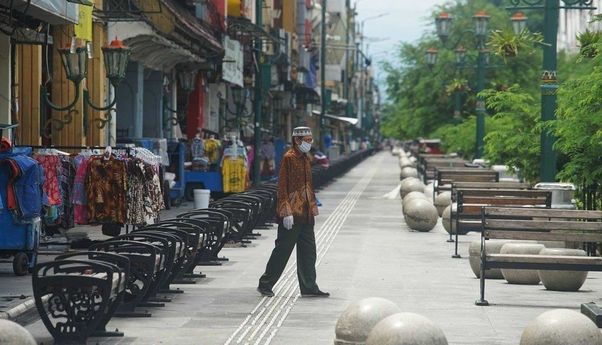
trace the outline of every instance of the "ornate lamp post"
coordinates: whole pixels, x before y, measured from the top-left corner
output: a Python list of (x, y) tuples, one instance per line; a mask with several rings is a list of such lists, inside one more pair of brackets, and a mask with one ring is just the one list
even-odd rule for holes
[[(591, 10), (596, 8), (592, 6), (593, 0), (509, 0), (512, 5), (509, 9), (516, 10), (528, 9), (533, 10), (543, 10), (544, 14), (544, 39), (543, 70), (541, 84), (541, 118), (543, 122), (555, 119), (556, 103), (556, 96), (558, 87), (557, 76), (557, 42), (559, 15), (559, 9)], [(556, 177), (557, 168), (556, 163), (556, 154), (553, 148), (555, 140), (554, 136), (548, 131), (544, 130), (541, 136), (540, 180), (544, 182), (554, 182)], [(526, 20), (525, 16), (518, 13), (512, 17), (514, 32), (524, 29)]]
[[(477, 78), (476, 93), (478, 94), (484, 89), (485, 81), (485, 71), (488, 66), (488, 52), (485, 48), (485, 41), (489, 31), (488, 29), (490, 18), (485, 11), (479, 11), (473, 16), (474, 28), (463, 31), (461, 37), (455, 45), (456, 63), (458, 68), (466, 68), (466, 49), (458, 44), (466, 34), (472, 34), (476, 39), (476, 47), (478, 54), (475, 65), (477, 74)], [(484, 101), (480, 96), (477, 98), (476, 111), (477, 117), (475, 158), (481, 158), (483, 154), (485, 129), (485, 106)], [(435, 19), (436, 25), (437, 35), (445, 45), (451, 33), (452, 23), (453, 19), (448, 13), (443, 12)], [(435, 64), (436, 60), (436, 49), (432, 48), (427, 51), (427, 63), (431, 66)], [(460, 95), (456, 92), (454, 103), (455, 103), (455, 113), (460, 113)]]
[[(188, 96), (192, 92), (196, 89), (196, 78), (199, 70), (193, 69), (184, 69), (177, 72), (177, 80), (181, 90)], [(167, 118), (164, 122), (167, 125), (175, 126), (179, 124), (184, 118), (188, 108), (188, 97), (186, 97), (186, 103), (182, 109), (173, 109), (168, 106), (168, 97), (165, 97), (164, 100), (163, 105), (165, 109), (173, 114), (173, 116)], [(184, 113), (184, 116), (179, 114)]]
[[(80, 94), (79, 89), (82, 81), (86, 78), (87, 74), (88, 60), (91, 54), (91, 48), (88, 46), (76, 46), (73, 41), (71, 47), (58, 49), (67, 79), (71, 80), (75, 86), (76, 90), (74, 100), (66, 106), (59, 106), (52, 103), (50, 99), (46, 85), (42, 85), (41, 90), (42, 99), (43, 99), (41, 113), (45, 116), (47, 106), (56, 111), (72, 111), (74, 107), (79, 100)], [(117, 88), (120, 83), (125, 77), (126, 69), (130, 54), (130, 49), (122, 44), (121, 40), (115, 39), (107, 46), (102, 48), (105, 63), (106, 75), (113, 87)], [(106, 123), (110, 122), (112, 117), (110, 113), (116, 103), (116, 97), (107, 106), (97, 106), (93, 104), (88, 90), (84, 89), (83, 95), (85, 104), (83, 117), (84, 133), (87, 134), (88, 106), (99, 111), (107, 111), (107, 118), (95, 119), (99, 124), (99, 128), (105, 127)], [(64, 126), (72, 121), (72, 117), (68, 114), (65, 120), (53, 119), (57, 125), (56, 129), (61, 130)]]

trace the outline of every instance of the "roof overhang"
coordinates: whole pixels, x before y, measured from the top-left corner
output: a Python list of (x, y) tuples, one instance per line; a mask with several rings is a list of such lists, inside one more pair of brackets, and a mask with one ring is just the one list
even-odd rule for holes
[[(350, 124), (354, 126), (358, 124), (359, 122), (360, 121), (356, 118), (338, 116), (326, 113), (325, 116), (327, 118), (343, 122)], [(313, 115), (318, 116), (321, 114), (320, 111), (315, 110), (311, 112)]]

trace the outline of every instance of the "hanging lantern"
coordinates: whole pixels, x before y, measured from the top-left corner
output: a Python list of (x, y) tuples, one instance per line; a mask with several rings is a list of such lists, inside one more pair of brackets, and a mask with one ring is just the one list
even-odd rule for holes
[(86, 47), (79, 46), (75, 47), (74, 43), (72, 41), (72, 46), (58, 49), (61, 59), (66, 75), (67, 79), (71, 80), (73, 83), (78, 84), (87, 77), (87, 66), (88, 62), (87, 51)]
[(189, 93), (194, 91), (196, 88), (196, 83), (197, 71), (195, 70), (189, 70), (185, 71), (179, 71), (178, 74), (178, 78), (180, 86), (184, 91)]
[(475, 25), (475, 33), (479, 38), (483, 38), (487, 35), (488, 31), (488, 25), (490, 18), (490, 16), (483, 10), (481, 10), (474, 15), (473, 18)]
[(511, 16), (511, 20), (514, 33), (518, 35), (523, 32), (526, 28), (527, 20), (528, 18), (523, 14), (525, 13), (518, 11), (520, 12), (517, 12)]
[(245, 93), (245, 89), (240, 87), (232, 87), (231, 90), (234, 103), (238, 106), (242, 106), (244, 102)]
[(436, 29), (438, 37), (443, 41), (445, 41), (449, 36), (451, 32), (451, 28), (452, 18), (449, 14), (445, 12), (441, 12), (437, 18), (435, 19), (436, 25)]
[(456, 61), (457, 64), (460, 65), (464, 64), (465, 59), (467, 50), (462, 46), (460, 45), (455, 49)]
[(426, 52), (426, 62), (429, 67), (433, 67), (436, 64), (437, 60), (438, 50), (435, 48), (429, 48)]
[(117, 87), (121, 81), (125, 78), (127, 65), (131, 51), (130, 48), (126, 47), (121, 40), (115, 38), (109, 45), (102, 48), (106, 72), (106, 76), (114, 87)]

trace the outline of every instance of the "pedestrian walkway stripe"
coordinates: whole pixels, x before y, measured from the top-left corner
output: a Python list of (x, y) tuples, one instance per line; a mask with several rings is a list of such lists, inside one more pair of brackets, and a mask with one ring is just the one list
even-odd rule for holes
[[(288, 266), (281, 278), (274, 288), (275, 296), (271, 298), (264, 297), (227, 340), (224, 345), (239, 344), (252, 345), (268, 345), (276, 335), (300, 296), (298, 289), (296, 277), (296, 260), (294, 259)], [(374, 167), (354, 186), (316, 232), (317, 258), (316, 266), (319, 266), (335, 239), (347, 217), (372, 179), (383, 157), (381, 154)]]

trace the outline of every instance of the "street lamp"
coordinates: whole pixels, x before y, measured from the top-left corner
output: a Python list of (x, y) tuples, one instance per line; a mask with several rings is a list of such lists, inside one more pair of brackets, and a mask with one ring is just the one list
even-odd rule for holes
[(517, 12), (511, 16), (512, 27), (515, 34), (518, 35), (522, 33), (526, 28), (527, 21), (528, 17), (525, 16), (523, 12), (519, 11)]
[(196, 79), (198, 71), (196, 70), (182, 70), (178, 72), (178, 79), (181, 89), (187, 93), (193, 92), (196, 88)]
[(432, 47), (426, 50), (426, 61), (427, 65), (431, 68), (436, 64), (437, 60), (438, 52), (437, 48)]
[(445, 12), (441, 12), (437, 18), (435, 20), (437, 34), (439, 38), (440, 38), (442, 42), (445, 42), (449, 36), (451, 32), (451, 26), (453, 18), (449, 14)]
[[(593, 10), (596, 8), (592, 5), (593, 0), (510, 0), (511, 6), (510, 10), (543, 10), (544, 16), (544, 38), (543, 71), (541, 81), (541, 119), (543, 123), (555, 119), (557, 91), (558, 87), (557, 76), (557, 42), (559, 18), (560, 9)], [(556, 154), (554, 148), (555, 138), (549, 130), (543, 130), (541, 137), (540, 181), (545, 182), (554, 182), (556, 178), (557, 164)], [(525, 27), (526, 17), (522, 18), (514, 14), (513, 27), (515, 33), (521, 26)]]
[[(80, 94), (79, 90), (81, 83), (87, 76), (88, 60), (91, 54), (91, 48), (89, 45), (83, 46), (76, 46), (74, 39), (70, 47), (66, 47), (58, 49), (63, 67), (68, 80), (72, 81), (76, 88), (74, 100), (66, 106), (58, 106), (51, 102), (46, 85), (42, 85), (41, 90), (43, 102), (42, 103), (42, 113), (46, 113), (45, 105), (56, 111), (71, 111), (79, 100)], [(112, 85), (116, 88), (125, 77), (125, 73), (130, 54), (130, 49), (124, 45), (121, 41), (116, 38), (107, 46), (102, 48), (105, 63), (106, 75)], [(112, 117), (110, 113), (116, 103), (116, 97), (107, 106), (97, 106), (93, 104), (88, 90), (84, 88), (83, 95), (85, 104), (94, 109), (100, 111), (107, 111), (107, 118), (94, 119), (94, 121), (99, 123), (98, 127), (101, 128), (105, 127), (106, 123), (110, 122)], [(52, 121), (57, 124), (56, 129), (60, 130), (74, 119), (70, 116), (66, 116), (66, 120), (53, 119)], [(87, 135), (88, 123), (88, 107), (84, 105), (83, 122), (84, 134)]]
[[(474, 29), (468, 29), (464, 31), (455, 46), (456, 65), (460, 68), (464, 68), (466, 57), (466, 49), (462, 46), (458, 44), (466, 34), (472, 34), (476, 39), (476, 47), (478, 54), (476, 61), (477, 83), (475, 92), (477, 93), (476, 114), (477, 113), (475, 158), (481, 158), (484, 150), (485, 122), (485, 112), (486, 112), (484, 99), (478, 95), (485, 88), (485, 70), (489, 63), (489, 53), (485, 48), (485, 41), (487, 37), (490, 17), (485, 11), (481, 10), (473, 15)], [(437, 34), (441, 41), (445, 44), (451, 32), (452, 17), (447, 13), (442, 11), (436, 19), (436, 26)], [(437, 61), (432, 56), (432, 48), (427, 51), (427, 63)], [(458, 97), (455, 98), (455, 113), (459, 114), (458, 103), (459, 105)]]
[(473, 16), (473, 20), (475, 25), (475, 35), (481, 40), (483, 40), (486, 36), (488, 32), (488, 25), (490, 18), (490, 16), (483, 10), (482, 10), (478, 12)]
[(458, 66), (460, 66), (464, 64), (466, 58), (466, 54), (467, 50), (462, 46), (460, 44), (455, 50), (456, 62)]

